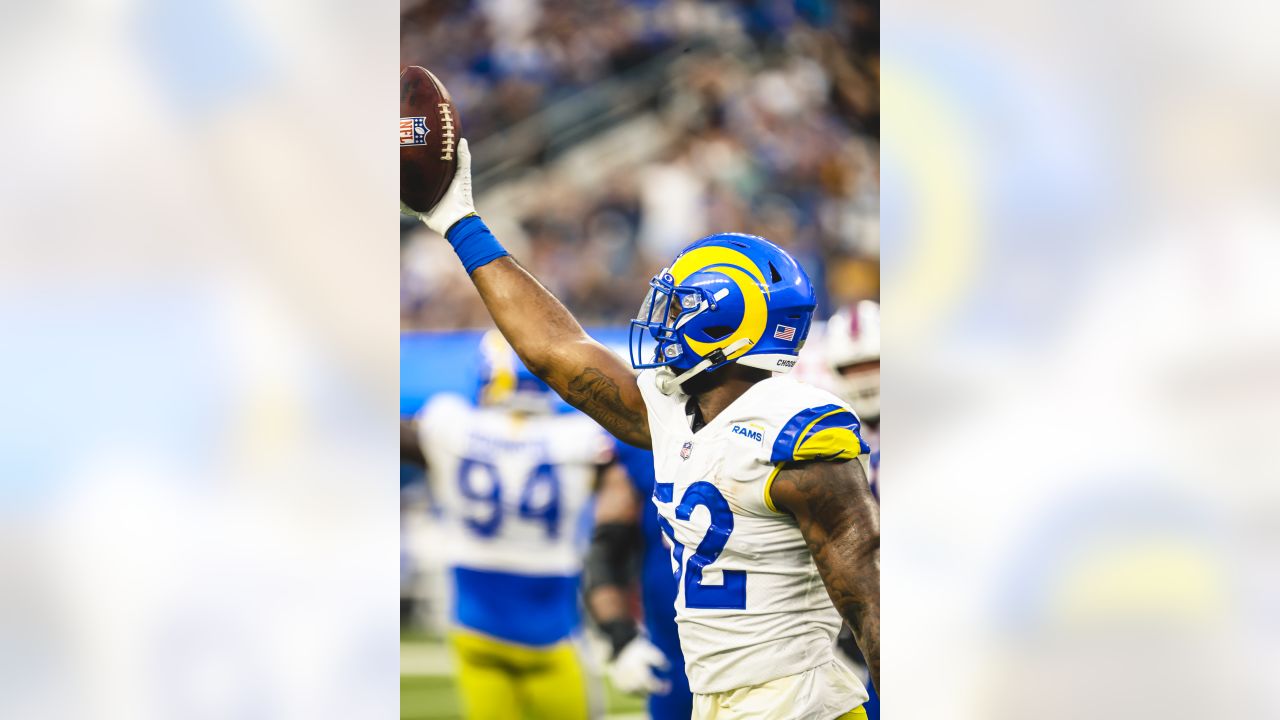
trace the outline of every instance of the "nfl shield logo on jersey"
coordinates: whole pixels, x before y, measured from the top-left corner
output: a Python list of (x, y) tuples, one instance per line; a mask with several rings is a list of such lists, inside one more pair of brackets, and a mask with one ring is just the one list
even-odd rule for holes
[(681, 459), (688, 459), (691, 453), (692, 445), (693, 445), (692, 441), (688, 441), (684, 443), (680, 452)]

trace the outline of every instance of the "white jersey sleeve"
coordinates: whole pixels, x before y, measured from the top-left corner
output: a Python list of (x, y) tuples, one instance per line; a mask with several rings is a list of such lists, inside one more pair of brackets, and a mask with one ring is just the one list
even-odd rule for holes
[(553, 462), (560, 464), (587, 465), (603, 465), (610, 462), (614, 455), (614, 440), (596, 422), (584, 415), (576, 412), (555, 417), (551, 422), (556, 431), (549, 437), (549, 451)]
[(459, 395), (448, 393), (441, 393), (432, 397), (418, 414), (417, 430), (421, 447), (425, 456), (445, 452), (455, 452), (465, 442), (466, 428), (471, 425), (470, 416), (473, 410), (472, 405)]

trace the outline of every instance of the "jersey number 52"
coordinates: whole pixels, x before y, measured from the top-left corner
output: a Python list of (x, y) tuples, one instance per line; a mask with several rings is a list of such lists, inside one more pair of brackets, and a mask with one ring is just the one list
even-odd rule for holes
[[(683, 580), (686, 607), (700, 609), (746, 609), (746, 570), (723, 570), (721, 585), (703, 585), (704, 570), (719, 557), (734, 529), (734, 516), (728, 503), (712, 483), (700, 480), (687, 487), (676, 510), (677, 520), (688, 521), (697, 506), (707, 507), (712, 521), (707, 532), (686, 563), (684, 559), (685, 547), (676, 540), (674, 529), (665, 518), (658, 516), (659, 526), (671, 541), (677, 585)], [(655, 497), (662, 502), (673, 502), (674, 483), (655, 483)]]

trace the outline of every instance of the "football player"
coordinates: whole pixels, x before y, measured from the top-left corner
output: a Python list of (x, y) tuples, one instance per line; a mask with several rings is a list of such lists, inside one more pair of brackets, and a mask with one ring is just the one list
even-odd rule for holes
[[(870, 455), (865, 459), (872, 492), (879, 500), (880, 333), (879, 304), (871, 300), (863, 300), (840, 308), (826, 323), (816, 323), (810, 339), (801, 353), (796, 371), (808, 380), (832, 391), (850, 404), (861, 422), (861, 436), (870, 448)], [(838, 636), (837, 648), (850, 660), (861, 677), (866, 677), (865, 663), (846, 626)], [(870, 720), (878, 719), (878, 700), (873, 689), (865, 706)]]
[[(670, 549), (665, 544), (655, 506), (649, 502), (655, 484), (652, 453), (618, 442), (616, 463), (604, 474), (596, 499), (594, 532), (586, 566), (587, 609), (610, 642), (612, 650), (609, 671), (614, 687), (632, 694), (647, 694), (650, 720), (688, 720), (692, 713), (692, 700), (679, 643), (673, 603), (678, 590), (671, 571)], [(629, 592), (638, 575), (644, 622), (643, 633), (631, 614)]]
[(809, 338), (799, 357), (793, 374), (807, 382), (831, 391), (847, 402), (861, 423), (860, 437), (870, 448), (870, 454), (865, 459), (873, 493), (878, 498), (879, 432), (880, 412), (880, 306), (874, 300), (863, 300), (842, 307), (826, 322), (815, 321)]
[(452, 630), (448, 639), (456, 661), (464, 717), (474, 719), (537, 718), (547, 720), (586, 718), (598, 715), (589, 696), (588, 682), (576, 640), (580, 624), (579, 599), (583, 544), (580, 521), (600, 471), (612, 458), (613, 441), (587, 416), (555, 413), (556, 399), (547, 385), (527, 371), (498, 332), (490, 331), (482, 340), (481, 381), (475, 406), (457, 395), (437, 395), (422, 410), (417, 420), (418, 447), (450, 527), (451, 542), (442, 549), (453, 580)]
[(827, 331), (825, 341), (826, 360), (837, 377), (838, 388), (837, 393), (846, 399), (859, 418), (868, 425), (878, 425), (880, 412), (880, 306), (874, 300), (862, 300), (837, 311), (826, 324)]
[(817, 301), (807, 276), (790, 255), (761, 237), (719, 234), (695, 241), (654, 277), (631, 329), (632, 366), (642, 371), (637, 377), (617, 355), (588, 336), (569, 312), (510, 256), (475, 213), (471, 190), (469, 151), (465, 139), (459, 143), (457, 174), (442, 200), (421, 219), (450, 242), (497, 325), (527, 366), (564, 398), (628, 444), (653, 449), (656, 479), (652, 498), (670, 542), (680, 639), (694, 701), (694, 718), (802, 718), (806, 720), (864, 717), (865, 688), (853, 672), (834, 657), (833, 640), (843, 618), (852, 628), (878, 685), (879, 665), (879, 510), (857, 457), (866, 451), (855, 414), (834, 395), (786, 377), (806, 336)]
[(876, 301), (863, 300), (839, 309), (827, 322), (824, 349), (827, 363), (835, 377), (836, 392), (849, 403), (863, 425), (863, 438), (870, 447), (870, 477), (873, 493), (878, 497), (879, 434), (880, 412), (880, 307)]

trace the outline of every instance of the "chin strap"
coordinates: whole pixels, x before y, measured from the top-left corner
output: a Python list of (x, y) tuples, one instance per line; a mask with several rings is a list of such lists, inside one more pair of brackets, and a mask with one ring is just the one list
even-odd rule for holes
[(682, 383), (705, 370), (712, 365), (717, 365), (726, 361), (728, 356), (753, 343), (749, 338), (743, 338), (724, 348), (715, 350), (686, 372), (677, 375), (667, 367), (658, 368), (657, 372), (656, 383), (659, 390), (665, 395), (671, 395), (680, 390)]

